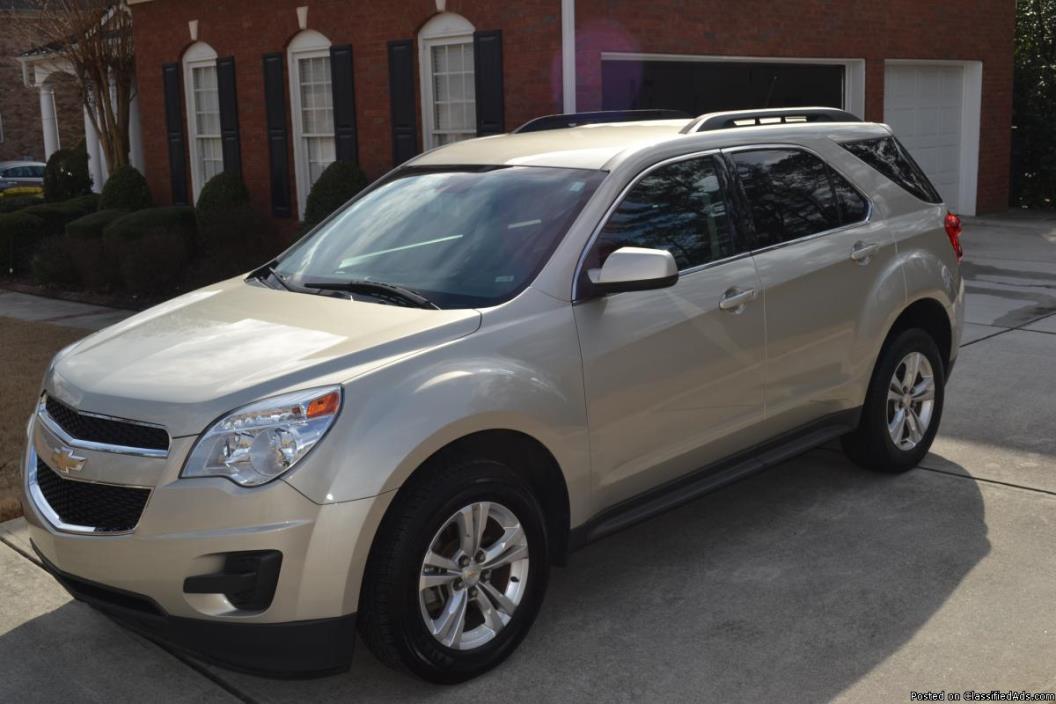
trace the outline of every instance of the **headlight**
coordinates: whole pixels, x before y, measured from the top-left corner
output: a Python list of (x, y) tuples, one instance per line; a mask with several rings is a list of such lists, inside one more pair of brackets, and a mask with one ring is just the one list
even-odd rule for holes
[(200, 438), (191, 453), (181, 473), (182, 477), (225, 477), (242, 486), (259, 486), (284, 474), (311, 450), (330, 428), (340, 409), (342, 397), (340, 387), (326, 387), (307, 390), (270, 398), (236, 409), (210, 427)]

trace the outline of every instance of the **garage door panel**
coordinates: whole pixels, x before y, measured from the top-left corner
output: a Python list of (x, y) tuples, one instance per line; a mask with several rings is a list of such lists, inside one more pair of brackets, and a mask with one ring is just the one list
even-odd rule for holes
[(899, 65), (888, 65), (885, 72), (885, 120), (913, 155), (950, 207), (955, 210), (959, 209), (959, 192), (961, 168), (962, 123), (964, 68), (957, 66)]

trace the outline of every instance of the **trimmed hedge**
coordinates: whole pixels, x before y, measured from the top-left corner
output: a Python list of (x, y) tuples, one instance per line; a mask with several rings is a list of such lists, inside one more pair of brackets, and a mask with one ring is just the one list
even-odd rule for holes
[(22, 273), (28, 270), (30, 261), (38, 246), (45, 236), (45, 223), (41, 218), (25, 210), (0, 215), (0, 265), (4, 274), (9, 272)]
[(127, 291), (134, 294), (147, 294), (168, 292), (178, 287), (187, 268), (196, 234), (196, 221), (194, 208), (176, 206), (141, 210), (125, 215), (106, 226), (103, 231), (103, 248), (104, 256), (117, 262), (120, 282)]
[(368, 184), (367, 178), (356, 163), (342, 161), (335, 161), (325, 169), (311, 189), (306, 202), (303, 230), (307, 231), (319, 223), (358, 193)]
[(119, 284), (119, 273), (117, 262), (112, 258), (104, 255), (103, 240), (103, 233), (106, 227), (128, 213), (123, 210), (110, 209), (96, 211), (68, 223), (66, 227), (66, 246), (71, 257), (80, 282), (85, 288), (96, 290), (105, 289)]
[(44, 201), (42, 194), (34, 196), (10, 196), (0, 197), (0, 214), (18, 211), (24, 208), (43, 203)]
[(250, 201), (249, 191), (240, 177), (230, 172), (222, 172), (208, 180), (203, 187), (197, 199), (196, 206), (199, 216), (221, 211), (236, 205), (248, 205)]
[(25, 208), (19, 212), (28, 213), (40, 218), (44, 223), (44, 236), (55, 236), (63, 234), (68, 223), (85, 215), (97, 210), (99, 197), (95, 194), (88, 194), (57, 203), (42, 203)]
[(34, 280), (38, 283), (47, 285), (68, 286), (76, 286), (79, 282), (79, 274), (69, 248), (69, 244), (65, 237), (56, 236), (44, 239), (39, 245), (36, 252), (32, 257), (31, 268)]
[(50, 202), (61, 202), (91, 192), (92, 182), (88, 169), (88, 157), (83, 140), (75, 149), (60, 149), (53, 153), (46, 164), (43, 182), (45, 199)]
[(198, 260), (195, 264), (194, 279), (196, 284), (204, 285), (233, 276), (262, 264), (281, 250), (273, 221), (252, 207), (248, 190), (241, 178), (231, 173), (224, 172), (215, 176), (204, 185), (197, 202), (198, 240)]
[(126, 165), (113, 172), (104, 185), (98, 206), (100, 210), (119, 210), (134, 211), (151, 207), (154, 203), (147, 183), (143, 175), (134, 167)]

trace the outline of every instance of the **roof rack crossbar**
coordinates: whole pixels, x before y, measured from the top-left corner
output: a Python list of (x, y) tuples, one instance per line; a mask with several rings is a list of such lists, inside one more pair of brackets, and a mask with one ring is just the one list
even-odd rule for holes
[(734, 111), (710, 113), (699, 116), (681, 130), (682, 134), (740, 127), (779, 124), (797, 124), (813, 122), (862, 122), (859, 117), (840, 109), (824, 107), (803, 107)]
[(690, 115), (682, 111), (662, 109), (643, 109), (641, 110), (623, 110), (597, 111), (547, 115), (530, 120), (514, 130), (514, 134), (567, 128), (590, 124), (621, 122), (677, 119), (690, 119)]

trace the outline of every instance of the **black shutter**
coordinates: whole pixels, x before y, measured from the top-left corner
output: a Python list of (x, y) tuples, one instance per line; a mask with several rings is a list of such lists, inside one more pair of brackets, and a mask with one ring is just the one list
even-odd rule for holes
[(413, 44), (411, 40), (390, 41), (388, 45), (389, 65), (390, 111), (391, 117), (394, 165), (400, 164), (418, 154), (416, 105), (415, 101), (414, 60)]
[(476, 102), (477, 136), (506, 133), (505, 123), (502, 52), (502, 30), (474, 32), (474, 50)]
[(333, 112), (335, 135), (336, 159), (340, 161), (358, 162), (358, 154), (352, 48), (349, 44), (340, 46), (332, 46), (330, 52), (333, 101)]
[(225, 57), (217, 60), (217, 76), (221, 131), (222, 148), (224, 171), (235, 174), (241, 177), (241, 157), (236, 82), (235, 61), (233, 57)]
[(181, 94), (180, 64), (163, 64), (163, 80), (166, 122), (172, 201), (176, 205), (189, 205), (187, 182), (187, 164), (186, 145)]
[(263, 66), (266, 120), (269, 150), (272, 214), (277, 217), (291, 217), (292, 211), (289, 172), (288, 134), (284, 74), (284, 58), (282, 53), (270, 53), (263, 56)]

